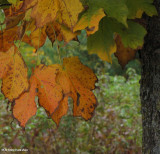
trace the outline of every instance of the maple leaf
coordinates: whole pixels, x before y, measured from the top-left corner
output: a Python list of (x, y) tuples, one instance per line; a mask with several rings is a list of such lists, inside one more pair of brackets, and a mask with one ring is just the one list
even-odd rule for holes
[(144, 42), (144, 37), (146, 34), (147, 33), (143, 26), (142, 26), (139, 24), (132, 21), (128, 21), (128, 28), (127, 28), (122, 25), (118, 25), (118, 23), (116, 23), (116, 22), (112, 24), (115, 32), (119, 34), (121, 37), (121, 39), (124, 45), (124, 47), (129, 47), (133, 49), (136, 49), (142, 46)]
[(94, 34), (89, 36), (88, 39), (88, 47), (89, 53), (95, 53), (103, 60), (105, 60), (111, 63), (112, 62), (111, 55), (111, 54), (116, 52), (117, 49), (116, 44), (114, 39), (115, 35), (115, 34), (119, 34), (121, 38), (123, 44), (125, 48), (129, 48), (136, 49), (142, 46), (144, 41), (144, 37), (146, 34), (146, 30), (140, 25), (134, 22), (130, 21), (127, 22), (128, 26), (129, 27), (126, 27), (122, 24), (118, 22), (114, 19), (112, 18), (104, 17), (101, 21), (99, 26), (99, 30), (95, 33)]
[(92, 34), (96, 32), (98, 29), (100, 20), (105, 16), (103, 9), (99, 9), (91, 8), (85, 12), (81, 17), (77, 24), (76, 25), (73, 30), (74, 32), (78, 30), (82, 30), (86, 28), (87, 28), (87, 32), (88, 34)]
[(125, 48), (121, 40), (121, 38), (118, 34), (115, 39), (117, 47), (117, 51), (116, 51), (115, 55), (118, 59), (119, 62), (122, 67), (123, 69), (127, 63), (135, 58), (136, 52), (137, 51), (130, 48)]
[(27, 75), (27, 68), (24, 62), (22, 57), (15, 47), (11, 47), (9, 52), (13, 52), (15, 53), (12, 57), (11, 61), (8, 66), (8, 68), (6, 74), (2, 79), (2, 92), (7, 99), (12, 102), (14, 100), (20, 96), (23, 92), (27, 91), (29, 87)]
[[(15, 118), (19, 121), (21, 126), (24, 127), (29, 119), (35, 114), (37, 109), (34, 100), (35, 96), (37, 95), (39, 99), (39, 105), (43, 107), (46, 111), (49, 117), (51, 117), (56, 124), (59, 125), (60, 120), (63, 116), (67, 114), (68, 108), (68, 97), (72, 97), (74, 102), (74, 106), (73, 111), (74, 116), (82, 116), (86, 121), (92, 118), (95, 108), (97, 104), (97, 101), (92, 91), (95, 87), (95, 83), (97, 80), (97, 78), (91, 69), (81, 63), (78, 57), (72, 57), (70, 58), (64, 58), (63, 65), (59, 65), (55, 64), (50, 66), (40, 65), (35, 68), (34, 72), (30, 80), (30, 88), (29, 92), (25, 92), (21, 97), (15, 100), (15, 104), (13, 108), (13, 113)], [(27, 112), (30, 108), (31, 112)], [(36, 94), (36, 89), (38, 90)]]
[(31, 77), (30, 82), (30, 87), (29, 92), (26, 92), (19, 97), (21, 98), (16, 99), (13, 107), (13, 116), (19, 121), (20, 125), (20, 126), (25, 127), (26, 124), (29, 119), (36, 114), (37, 108), (35, 101), (36, 92), (37, 84), (36, 79), (33, 77)]
[(73, 112), (74, 116), (81, 116), (86, 120), (88, 120), (92, 118), (94, 111), (94, 110), (97, 105), (97, 101), (92, 91), (94, 88), (95, 90), (95, 83), (97, 80), (97, 78), (91, 69), (86, 66), (83, 65), (78, 58), (79, 57), (71, 57), (69, 58), (64, 58), (63, 62), (63, 66), (69, 78), (71, 87), (71, 92), (70, 96), (73, 98), (74, 104)]
[(127, 0), (126, 3), (129, 11), (128, 18), (133, 19), (137, 18), (141, 18), (144, 11), (147, 15), (151, 16), (156, 15), (157, 15), (157, 13), (156, 9), (153, 4), (153, 0)]
[(103, 18), (100, 22), (99, 29), (97, 32), (92, 35), (91, 34), (88, 38), (87, 46), (88, 44), (88, 49), (90, 54), (96, 54), (103, 60), (107, 61), (111, 63), (112, 61), (111, 55), (115, 52), (116, 52), (116, 46), (113, 36), (114, 36), (114, 32), (112, 31), (110, 23), (107, 18)]
[(115, 19), (119, 22), (123, 24), (127, 27), (127, 22), (128, 10), (127, 6), (125, 2), (125, 0), (98, 0), (100, 1), (94, 0), (89, 0), (89, 7), (96, 8), (103, 8), (108, 17), (111, 17)]

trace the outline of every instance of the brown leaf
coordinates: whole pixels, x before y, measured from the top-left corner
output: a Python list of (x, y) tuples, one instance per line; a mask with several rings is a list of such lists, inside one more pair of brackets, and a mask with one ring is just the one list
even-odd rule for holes
[(118, 59), (119, 63), (122, 67), (123, 69), (126, 65), (127, 63), (128, 65), (128, 62), (134, 59), (136, 54), (136, 50), (132, 50), (134, 49), (124, 47), (123, 43), (122, 42), (121, 37), (118, 35), (117, 35), (115, 40), (116, 42), (117, 47), (117, 51), (116, 51), (115, 55)]
[(46, 28), (46, 33), (48, 37), (51, 41), (53, 44), (56, 39), (60, 41), (64, 40), (66, 43), (67, 43), (72, 40), (72, 39), (76, 37), (77, 33), (73, 33), (70, 29), (64, 26), (59, 24), (60, 23), (54, 22), (56, 23), (50, 23)]
[(27, 31), (29, 31), (32, 33), (28, 36), (26, 33), (24, 36), (22, 40), (22, 41), (27, 43), (35, 48), (36, 50), (43, 46), (46, 40), (47, 36), (45, 32), (46, 27), (40, 28), (37, 29), (35, 25), (35, 22), (33, 21), (30, 23), (29, 23), (25, 26)]
[(19, 39), (18, 33), (19, 29), (17, 26), (10, 29), (2, 31), (4, 32), (0, 31), (0, 52), (3, 52), (1, 51), (5, 52), (9, 50), (14, 44), (14, 40), (15, 41)]

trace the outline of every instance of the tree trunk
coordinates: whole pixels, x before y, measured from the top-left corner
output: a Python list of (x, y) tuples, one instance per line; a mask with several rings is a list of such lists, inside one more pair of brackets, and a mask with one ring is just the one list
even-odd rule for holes
[(142, 117), (143, 136), (142, 143), (142, 152), (145, 154), (160, 154), (160, 0), (155, 0), (154, 3), (158, 11), (158, 16), (151, 17), (147, 17), (146, 20), (147, 26), (147, 30), (148, 34), (145, 38), (145, 42), (142, 50), (141, 51), (142, 74), (141, 85), (141, 90), (140, 88), (141, 95)]

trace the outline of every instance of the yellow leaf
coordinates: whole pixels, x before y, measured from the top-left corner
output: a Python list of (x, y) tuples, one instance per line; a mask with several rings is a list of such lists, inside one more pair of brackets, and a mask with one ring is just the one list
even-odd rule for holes
[(29, 92), (26, 92), (22, 95), (16, 100), (15, 99), (15, 103), (13, 109), (13, 114), (15, 118), (19, 121), (20, 125), (20, 126), (25, 127), (26, 124), (29, 119), (36, 114), (37, 108), (35, 101), (36, 92), (37, 84), (36, 79), (33, 77), (31, 77), (30, 82), (30, 87)]
[(9, 51), (5, 52), (0, 52), (0, 77), (1, 79), (5, 76), (8, 69), (9, 64), (10, 64), (12, 59), (13, 59), (14, 52), (15, 51), (10, 49)]
[(107, 52), (106, 53), (106, 48), (103, 48), (103, 46), (100, 47), (95, 49), (94, 48), (90, 48), (89, 54), (97, 54), (101, 59), (110, 63), (112, 63), (112, 59), (111, 55), (116, 52), (117, 46), (116, 48), (116, 44), (113, 45), (109, 47), (108, 48)]
[(73, 29), (73, 28), (77, 22), (78, 21), (78, 17), (79, 13), (81, 13), (83, 9), (82, 2), (81, 4), (80, 0), (59, 0), (59, 8), (60, 10), (58, 15), (58, 19), (60, 23), (65, 25), (70, 28)]
[(141, 18), (143, 13), (143, 10), (139, 9), (136, 14), (135, 17), (136, 18)]
[(9, 99), (11, 102), (15, 99), (19, 97), (23, 92), (27, 91), (29, 87), (27, 75), (27, 68), (21, 55), (15, 50), (17, 50), (14, 46), (9, 49), (14, 51), (11, 52), (15, 51), (15, 53), (6, 73), (2, 80), (2, 91), (5, 97)]
[(89, 10), (82, 16), (76, 25), (73, 30), (74, 32), (78, 30), (82, 30), (86, 28), (87, 28), (87, 32), (88, 34), (92, 34), (96, 32), (98, 29), (100, 20), (105, 16), (103, 9), (99, 9), (99, 10), (92, 11), (91, 9), (91, 11)]
[(58, 9), (58, 0), (37, 0), (37, 3), (33, 8), (31, 15), (31, 17), (35, 19), (36, 21), (36, 25), (38, 28), (42, 27), (48, 23), (54, 21), (56, 17)]

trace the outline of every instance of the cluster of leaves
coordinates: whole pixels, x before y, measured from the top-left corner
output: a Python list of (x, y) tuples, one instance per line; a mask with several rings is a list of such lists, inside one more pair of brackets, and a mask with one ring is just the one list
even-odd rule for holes
[[(128, 79), (126, 79), (122, 76), (110, 76), (106, 73), (98, 75), (99, 83), (96, 85), (103, 88), (97, 88), (94, 92), (99, 102), (101, 102), (96, 109), (95, 115), (92, 120), (92, 122), (87, 122), (80, 118), (72, 118), (72, 110), (70, 109), (66, 116), (62, 118), (61, 123), (58, 129), (51, 119), (48, 119), (46, 114), (43, 108), (39, 108), (37, 112), (36, 116), (31, 119), (25, 129), (25, 132), (18, 126), (16, 122), (10, 123), (12, 120), (11, 112), (5, 112), (6, 105), (2, 99), (0, 107), (0, 115), (1, 119), (0, 124), (0, 133), (1, 137), (0, 140), (1, 144), (0, 148), (27, 148), (33, 153), (59, 153), (63, 154), (68, 153), (87, 153), (85, 154), (94, 153), (105, 153), (109, 154), (118, 153), (134, 153), (141, 154), (141, 138), (142, 134), (141, 121), (140, 105), (139, 90), (139, 82), (140, 76), (136, 74), (132, 68), (127, 71)], [(68, 104), (72, 107), (72, 101)], [(99, 70), (100, 72), (103, 70)]]
[[(82, 64), (77, 57), (65, 58), (62, 63), (48, 66), (41, 64), (34, 68), (31, 76), (28, 81), (27, 68), (19, 51), (21, 42), (25, 42), (34, 47), (36, 51), (45, 44), (47, 36), (52, 43), (64, 40), (67, 44), (70, 40), (77, 39), (77, 36), (81, 30), (86, 29), (88, 36), (88, 49), (90, 53), (96, 53), (103, 60), (111, 62), (111, 55), (113, 52), (117, 56), (120, 63), (123, 67), (127, 64), (129, 60), (133, 59), (135, 55), (135, 51), (143, 45), (143, 39), (147, 31), (139, 24), (133, 20), (137, 18), (141, 18), (143, 12), (144, 12), (151, 16), (157, 13), (155, 8), (152, 4), (152, 0), (113, 0), (115, 1), (107, 0), (39, 0), (26, 0), (22, 1), (18, 0), (9, 0), (8, 2), (12, 4), (9, 8), (2, 9), (5, 15), (5, 19), (1, 26), (0, 37), (0, 77), (2, 80), (2, 91), (6, 98), (11, 102), (13, 102), (13, 106), (12, 108), (14, 117), (20, 122), (20, 125), (24, 127), (29, 118), (35, 115), (37, 108), (35, 102), (35, 96), (38, 96), (40, 106), (44, 107), (49, 117), (50, 117), (56, 122), (57, 126), (62, 116), (65, 115), (68, 109), (68, 97), (72, 97), (74, 103), (73, 116), (81, 116), (87, 120), (91, 118), (97, 103), (96, 99), (92, 91), (95, 87), (96, 77), (92, 70)], [(15, 41), (18, 41), (17, 45), (15, 45)]]

